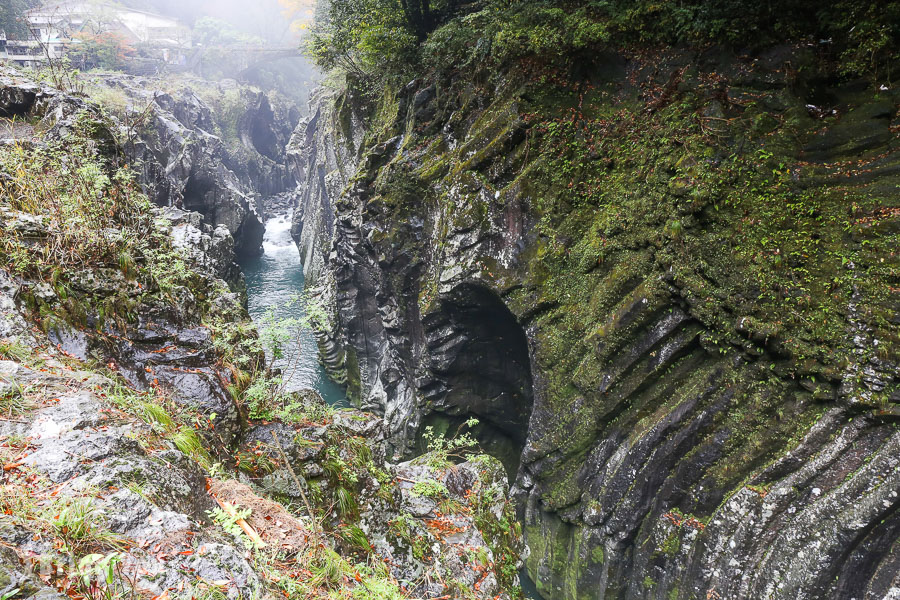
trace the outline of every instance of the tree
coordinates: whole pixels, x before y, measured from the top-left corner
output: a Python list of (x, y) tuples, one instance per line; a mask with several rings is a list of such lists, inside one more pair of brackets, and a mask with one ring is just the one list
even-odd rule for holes
[(283, 13), (291, 23), (291, 27), (296, 31), (301, 31), (309, 29), (314, 21), (316, 4), (316, 0), (279, 0), (279, 3), (282, 7)]
[(135, 51), (122, 36), (114, 32), (108, 32), (96, 34), (86, 32), (82, 32), (75, 37), (75, 43), (68, 48), (67, 55), (73, 66), (83, 70), (95, 68), (110, 69), (119, 69), (123, 64)]
[(409, 30), (412, 31), (420, 42), (424, 40), (432, 28), (432, 16), (430, 2), (429, 0), (399, 0), (405, 16)]
[(10, 38), (27, 39), (30, 35), (30, 31), (27, 23), (24, 19), (24, 15), (26, 11), (36, 6), (38, 0), (3, 0), (0, 4), (0, 31), (5, 32)]
[(310, 45), (311, 53), (318, 64), (325, 69), (341, 68), (362, 80), (385, 79), (403, 72), (415, 55), (419, 38), (410, 28), (404, 12), (396, 0), (343, 0), (325, 1), (318, 14)]

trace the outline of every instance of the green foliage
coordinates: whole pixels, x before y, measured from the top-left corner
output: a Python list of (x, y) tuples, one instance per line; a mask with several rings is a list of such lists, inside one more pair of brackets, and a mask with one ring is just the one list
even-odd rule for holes
[(129, 45), (124, 37), (115, 32), (105, 32), (96, 34), (84, 31), (76, 35), (77, 42), (68, 47), (66, 56), (74, 66), (81, 70), (87, 70), (97, 68), (111, 70), (121, 69), (124, 65), (135, 52), (134, 48)]
[(98, 512), (87, 499), (65, 500), (57, 509), (57, 513), (52, 518), (51, 522), (56, 532), (70, 544), (81, 542), (89, 538), (98, 518)]
[(203, 466), (208, 466), (210, 462), (210, 456), (202, 441), (193, 428), (187, 425), (183, 425), (174, 432), (171, 437), (171, 441), (181, 452), (195, 460)]
[(312, 565), (312, 570), (316, 584), (325, 587), (335, 587), (340, 585), (347, 574), (351, 572), (351, 567), (342, 557), (332, 550), (326, 548), (320, 553), (316, 564)]
[(286, 423), (320, 423), (329, 421), (334, 410), (318, 398), (284, 391), (284, 381), (279, 377), (272, 377), (259, 372), (239, 397), (247, 409), (249, 418), (256, 420), (279, 420)]
[[(122, 568), (120, 552), (128, 546), (129, 541), (110, 531), (106, 526), (106, 516), (94, 503), (93, 496), (98, 490), (90, 488), (80, 491), (85, 496), (59, 497), (48, 504), (36, 490), (48, 490), (52, 482), (34, 472), (26, 485), (20, 480), (0, 485), (0, 507), (6, 519), (17, 527), (47, 541), (50, 551), (34, 559), (60, 570), (56, 572), (68, 577), (75, 588), (89, 600), (118, 600), (134, 597), (132, 581), (126, 576)], [(68, 571), (68, 565), (75, 567)]]
[(27, 390), (20, 384), (14, 380), (7, 382), (2, 378), (0, 378), (0, 384), (8, 384), (0, 387), (0, 414), (7, 418), (12, 418), (26, 411), (31, 405), (27, 395)]
[(169, 441), (179, 450), (205, 468), (211, 467), (211, 458), (203, 441), (195, 429), (197, 416), (185, 410), (173, 417), (167, 407), (165, 397), (157, 396), (152, 392), (139, 392), (119, 383), (106, 390), (105, 397), (113, 404), (123, 411), (130, 414), (151, 426), (155, 436)]
[(245, 519), (251, 515), (251, 509), (247, 508), (235, 508), (230, 511), (227, 511), (219, 507), (215, 507), (211, 510), (207, 511), (209, 518), (221, 527), (224, 531), (243, 542), (243, 544), (249, 548), (255, 548), (255, 542), (248, 536), (245, 533), (237, 522)]
[(0, 32), (4, 32), (12, 39), (26, 40), (31, 38), (30, 30), (27, 23), (24, 19), (24, 12), (38, 5), (38, 0), (4, 0), (0, 5)]
[(374, 80), (382, 82), (400, 77), (407, 72), (414, 61), (418, 37), (410, 28), (396, 0), (348, 0), (328, 3), (327, 12), (317, 21), (310, 43), (310, 52), (320, 66), (329, 70), (339, 67), (363, 81)]
[(246, 152), (240, 137), (241, 122), (247, 111), (248, 101), (240, 88), (221, 90), (217, 87), (205, 85), (192, 84), (191, 88), (209, 107), (219, 135), (229, 146), (232, 151), (238, 153)]
[(462, 433), (463, 428), (471, 429), (477, 426), (479, 422), (477, 418), (471, 418), (462, 424), (456, 434), (448, 436), (437, 433), (432, 426), (427, 426), (423, 435), (428, 451), (415, 460), (439, 469), (447, 467), (455, 460), (466, 460), (479, 446), (470, 432)]
[(358, 552), (365, 554), (369, 553), (371, 549), (371, 544), (363, 530), (358, 525), (349, 525), (338, 530), (338, 535), (353, 549)]
[(270, 455), (263, 444), (256, 442), (256, 446), (250, 449), (237, 451), (234, 456), (235, 464), (239, 469), (250, 474), (250, 475), (259, 477), (273, 472), (278, 468), (278, 464)]
[(836, 3), (826, 14), (831, 29), (838, 38), (840, 59), (839, 63), (841, 72), (848, 75), (855, 75), (871, 73), (876, 81), (886, 81), (891, 82), (896, 75), (896, 66), (900, 60), (900, 33), (896, 24), (900, 21), (900, 2), (857, 2), (845, 0)]
[[(300, 318), (279, 318), (276, 314), (274, 307), (270, 307), (257, 325), (260, 330), (260, 340), (270, 360), (270, 364), (289, 357), (295, 350), (301, 324)], [(298, 299), (292, 302), (299, 302)]]
[(351, 597), (354, 600), (403, 600), (409, 596), (399, 588), (397, 583), (386, 576), (379, 577), (369, 577), (363, 578), (359, 585), (352, 590)]
[[(289, 380), (273, 375), (275, 365), (291, 373), (301, 357), (299, 339), (303, 330), (315, 321), (320, 326), (325, 317), (324, 312), (317, 302), (311, 301), (306, 295), (298, 295), (290, 300), (287, 307), (303, 303), (304, 318), (278, 318), (274, 307), (270, 307), (258, 323), (259, 337), (251, 342), (244, 340), (255, 352), (264, 354), (267, 360), (265, 365), (258, 364), (251, 366), (252, 372), (246, 380), (235, 381), (232, 390), (235, 398), (247, 406), (250, 419), (270, 420), (277, 419), (287, 422), (320, 422), (328, 419), (332, 410), (315, 396), (287, 392)], [(215, 336), (217, 346), (221, 345), (227, 353), (229, 342), (218, 332)], [(223, 323), (216, 326), (216, 330), (228, 332), (230, 325)]]
[[(6, 175), (0, 181), (0, 208), (7, 215), (0, 223), (0, 256), (13, 274), (50, 283), (58, 299), (52, 306), (38, 306), (46, 330), (58, 324), (54, 320), (84, 326), (88, 312), (94, 310), (100, 327), (107, 318), (123, 324), (135, 318), (135, 307), (149, 294), (160, 293), (169, 297), (182, 287), (197, 291), (202, 280), (188, 269), (182, 251), (173, 247), (164, 223), (154, 221), (151, 203), (142, 192), (133, 172), (118, 162), (117, 150), (107, 125), (89, 112), (81, 112), (77, 118), (72, 132), (65, 141), (27, 147), (13, 144), (0, 149), (0, 171)], [(120, 272), (124, 279), (115, 291), (85, 297), (84, 292), (73, 294), (72, 277), (94, 277), (89, 273), (108, 268)]]
[(600, 51), (630, 45), (729, 45), (736, 48), (759, 47), (786, 42), (815, 42), (831, 40), (824, 48), (841, 58), (841, 70), (850, 75), (870, 74), (890, 80), (890, 68), (900, 55), (900, 31), (892, 25), (900, 20), (900, 1), (827, 0), (812, 7), (804, 0), (748, 4), (740, 0), (687, 0), (679, 2), (659, 2), (652, 0), (493, 0), (461, 6), (456, 2), (432, 3), (426, 1), (354, 0), (347, 2), (333, 2), (315, 27), (311, 45), (313, 57), (326, 69), (340, 67), (360, 80), (379, 83), (407, 78), (422, 70), (421, 64), (444, 71), (466, 72), (467, 77), (522, 59), (578, 68), (588, 65)]
[(477, 486), (467, 494), (467, 501), (476, 526), (482, 534), (488, 546), (492, 551), (495, 563), (494, 570), (498, 577), (501, 588), (509, 590), (520, 590), (514, 583), (518, 578), (519, 551), (522, 547), (522, 533), (521, 524), (517, 519), (513, 503), (504, 497), (505, 485), (497, 485), (496, 480), (491, 481), (488, 473), (503, 473), (503, 468), (498, 459), (485, 455), (476, 455), (470, 460), (481, 467), (481, 479)]
[(249, 384), (253, 372), (263, 368), (261, 355), (264, 351), (256, 329), (252, 322), (244, 320), (232, 320), (223, 315), (214, 314), (205, 323), (211, 331), (213, 339), (213, 345), (218, 355), (222, 357), (224, 363), (233, 365), (238, 392), (242, 390)]
[(46, 510), (45, 517), (48, 521), (54, 533), (63, 543), (67, 550), (77, 553), (92, 548), (113, 547), (121, 545), (121, 540), (105, 527), (105, 518), (100, 510), (96, 508), (89, 498), (78, 497), (76, 498), (63, 498), (58, 500)]
[(0, 182), (0, 205), (44, 219), (49, 236), (43, 244), (26, 244), (21, 235), (8, 231), (0, 251), (10, 257), (11, 268), (16, 273), (33, 275), (41, 271), (48, 273), (52, 266), (74, 267), (100, 263), (116, 264), (122, 247), (136, 243), (131, 234), (150, 237), (152, 225), (147, 216), (149, 205), (129, 171), (122, 169), (110, 173), (87, 140), (79, 138), (64, 144), (57, 143), (45, 148), (26, 149), (22, 146), (7, 146), (0, 154), (0, 169), (11, 177)]
[(79, 560), (74, 574), (78, 582), (78, 587), (86, 597), (92, 600), (119, 600), (134, 595), (132, 587), (123, 575), (122, 562), (122, 555), (117, 552), (103, 554), (95, 553), (86, 555)]
[(438, 501), (448, 497), (449, 493), (446, 486), (441, 482), (436, 480), (426, 479), (415, 483), (411, 489), (411, 493), (418, 496)]
[(339, 515), (345, 518), (351, 517), (357, 513), (358, 507), (356, 500), (352, 492), (344, 486), (338, 486), (334, 492), (336, 507)]
[(23, 344), (12, 340), (0, 339), (0, 359), (5, 360), (10, 360), (21, 363), (25, 362), (27, 358), (31, 355), (31, 349)]
[(545, 57), (560, 56), (597, 47), (601, 43), (609, 40), (608, 24), (597, 18), (596, 9), (600, 2), (587, 2), (576, 7), (562, 2), (514, 2), (505, 10), (498, 11), (494, 6), (493, 35), (491, 42), (492, 52), (499, 63), (514, 57), (534, 55)]
[(678, 530), (676, 528), (664, 541), (661, 549), (663, 553), (669, 556), (674, 556), (681, 550), (681, 537)]

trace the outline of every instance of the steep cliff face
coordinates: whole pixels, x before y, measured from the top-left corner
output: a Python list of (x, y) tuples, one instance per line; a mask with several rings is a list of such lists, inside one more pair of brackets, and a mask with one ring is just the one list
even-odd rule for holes
[(301, 252), (305, 275), (312, 285), (323, 270), (325, 259), (329, 252), (334, 226), (334, 210), (332, 199), (337, 198), (356, 171), (364, 127), (361, 116), (350, 99), (340, 99), (319, 89), (311, 102), (311, 114), (302, 120), (291, 137), (287, 152), (299, 182), (296, 209), (293, 214), (291, 233)]
[[(334, 318), (330, 341), (341, 351), (351, 396), (384, 416), (392, 450), (399, 455), (418, 452), (424, 426), (452, 433), (467, 417), (478, 417), (480, 443), (503, 460), (514, 481), (531, 553), (527, 569), (546, 598), (893, 598), (900, 586), (900, 458), (898, 344), (899, 99), (895, 91), (836, 81), (805, 49), (780, 48), (750, 58), (674, 51), (597, 57), (575, 81), (566, 73), (526, 69), (491, 89), (472, 81), (416, 81), (400, 91), (389, 91), (369, 113), (358, 169), (340, 195), (308, 169), (305, 183), (321, 213), (334, 209), (333, 230), (298, 210), (298, 231), (315, 230), (305, 241), (307, 264), (326, 263)], [(310, 121), (305, 156), (323, 156), (333, 147), (355, 149), (347, 131)]]
[[(276, 111), (266, 93), (239, 86), (236, 82), (213, 83), (188, 80), (176, 84), (156, 79), (106, 74), (89, 80), (89, 91), (119, 118), (122, 124), (120, 133), (126, 141), (126, 153), (140, 165), (145, 190), (156, 205), (181, 207), (201, 213), (211, 226), (224, 225), (235, 239), (237, 254), (259, 253), (264, 231), (264, 198), (294, 189), (296, 178), (286, 156), (287, 143), (300, 115), (296, 108), (280, 105)], [(224, 105), (211, 107), (203, 97)]]
[[(4, 149), (2, 172), (2, 253), (6, 259), (3, 288), (8, 296), (6, 310), (14, 314), (17, 308), (39, 322), (51, 342), (65, 355), (81, 360), (100, 360), (138, 390), (167, 388), (176, 402), (192, 407), (216, 422), (223, 440), (231, 439), (239, 428), (239, 415), (227, 389), (232, 376), (222, 365), (209, 330), (202, 325), (205, 318), (238, 324), (249, 321), (239, 295), (230, 291), (226, 282), (237, 282), (241, 276), (234, 262), (234, 241), (224, 223), (215, 228), (203, 222), (203, 215), (171, 207), (164, 209), (141, 205), (136, 185), (124, 164), (128, 162), (114, 135), (115, 123), (103, 117), (97, 106), (57, 90), (36, 84), (9, 70), (2, 77), (3, 110), (20, 116), (21, 127), (0, 133)], [(38, 344), (26, 332), (5, 328), (3, 338), (14, 341), (24, 333), (27, 347)], [(166, 263), (164, 273), (155, 262)]]

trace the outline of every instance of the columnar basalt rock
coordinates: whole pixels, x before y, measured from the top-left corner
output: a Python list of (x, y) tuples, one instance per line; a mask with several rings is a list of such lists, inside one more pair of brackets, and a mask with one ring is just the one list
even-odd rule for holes
[(301, 120), (290, 139), (286, 153), (299, 182), (296, 208), (293, 214), (291, 233), (300, 250), (306, 278), (313, 286), (322, 270), (328, 253), (335, 226), (332, 199), (338, 197), (355, 173), (358, 165), (363, 130), (362, 117), (352, 98), (337, 98), (320, 89), (311, 102), (310, 115)]
[[(830, 81), (803, 50), (780, 48), (753, 58), (671, 52), (653, 57), (617, 57), (560, 101), (607, 115), (626, 106), (648, 124), (669, 102), (690, 105), (693, 133), (657, 133), (649, 141), (637, 126), (626, 143), (648, 145), (635, 153), (610, 134), (580, 160), (613, 174), (641, 173), (642, 187), (617, 192), (646, 194), (647, 208), (662, 200), (673, 208), (663, 218), (643, 223), (644, 209), (587, 228), (604, 206), (575, 206), (581, 164), (557, 166), (575, 173), (567, 188), (554, 185), (543, 166), (557, 155), (541, 154), (541, 114), (525, 83), (478, 91), (443, 81), (443, 96), (421, 81), (391, 93), (371, 115), (358, 169), (339, 193), (321, 184), (319, 172), (305, 171), (306, 190), (315, 189), (320, 212), (334, 211), (333, 230), (301, 210), (295, 214), (307, 264), (327, 265), (319, 279), (335, 315), (328, 338), (342, 360), (351, 394), (364, 407), (383, 415), (392, 453), (414, 455), (425, 425), (449, 428), (468, 415), (523, 426), (515, 488), (530, 548), (527, 569), (546, 599), (617, 598), (893, 598), (900, 587), (900, 474), (896, 453), (900, 371), (895, 351), (900, 297), (890, 280), (877, 296), (848, 295), (834, 336), (766, 322), (752, 308), (773, 288), (785, 302), (801, 292), (796, 283), (770, 288), (749, 278), (731, 241), (747, 228), (767, 225), (731, 210), (729, 201), (754, 174), (722, 172), (729, 156), (749, 151), (788, 191), (786, 198), (863, 198), (843, 209), (851, 216), (829, 252), (853, 254), (817, 293), (835, 294), (837, 286), (854, 287), (852, 271), (886, 261), (897, 266), (896, 252), (864, 257), (857, 253), (879, 236), (897, 237), (896, 206), (898, 97), (894, 91), (860, 92), (860, 87), (833, 85), (825, 108), (817, 90)], [(351, 134), (312, 119), (303, 133), (306, 157), (350, 145)], [(504, 304), (516, 326), (503, 334), (466, 323), (460, 308), (485, 316)], [(781, 271), (805, 266), (808, 255), (785, 256), (764, 246), (759, 254)], [(529, 382), (516, 404), (507, 404), (511, 388), (476, 384), (484, 373), (497, 384)], [(587, 124), (564, 141), (587, 146)], [(586, 120), (571, 108), (553, 126)], [(702, 136), (705, 153), (693, 153), (687, 135)], [(834, 319), (801, 307), (810, 321)], [(459, 290), (484, 290), (460, 302)], [(712, 192), (702, 184), (709, 175), (718, 179)], [(805, 351), (801, 337), (819, 346)], [(603, 125), (615, 134), (616, 118)]]
[[(296, 108), (286, 106), (275, 109), (266, 93), (242, 87), (236, 82), (211, 83), (186, 81), (175, 91), (167, 91), (171, 86), (157, 79), (116, 75), (103, 75), (92, 79), (90, 84), (110, 95), (121, 96), (124, 114), (121, 134), (126, 138), (126, 152), (140, 164), (145, 190), (154, 202), (161, 206), (174, 206), (200, 212), (211, 226), (224, 225), (235, 239), (238, 255), (259, 253), (264, 231), (264, 198), (295, 189), (295, 175), (286, 158), (286, 147), (291, 132), (300, 116)], [(207, 92), (213, 97), (227, 97), (238, 106), (226, 106), (227, 114), (217, 115), (191, 86), (212, 88)], [(229, 131), (223, 131), (216, 119), (225, 121)], [(224, 139), (231, 134), (235, 139)]]

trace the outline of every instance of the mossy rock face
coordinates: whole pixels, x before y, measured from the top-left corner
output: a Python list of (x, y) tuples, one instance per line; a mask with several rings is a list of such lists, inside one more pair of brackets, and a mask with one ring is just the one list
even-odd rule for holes
[[(411, 453), (422, 427), (437, 418), (477, 416), (494, 427), (509, 426), (489, 406), (504, 407), (524, 378), (487, 376), (487, 359), (456, 370), (472, 347), (512, 364), (522, 344), (528, 353), (531, 404), (515, 482), (529, 544), (528, 571), (547, 598), (780, 598), (882, 595), (897, 557), (896, 462), (900, 325), (894, 317), (900, 305), (896, 132), (900, 95), (834, 86), (822, 108), (799, 91), (820, 86), (818, 66), (787, 80), (786, 62), (811, 60), (807, 53), (783, 50), (757, 62), (718, 54), (714, 60), (676, 51), (623, 58), (596, 80), (569, 82), (558, 72), (539, 82), (511, 73), (499, 89), (482, 90), (479, 103), (463, 83), (442, 82), (431, 122), (388, 107), (410, 104), (415, 90), (389, 93), (368, 128), (367, 148), (378, 149), (380, 159), (362, 165), (353, 185), (334, 203), (336, 223), (329, 259), (338, 316), (332, 336), (356, 353), (361, 403), (384, 412), (395, 453)], [(460, 315), (485, 310), (502, 302), (524, 337), (491, 335), (489, 327), (463, 327)], [(505, 382), (501, 392), (485, 397), (480, 379)], [(485, 292), (461, 308), (459, 292), (469, 286)]]

